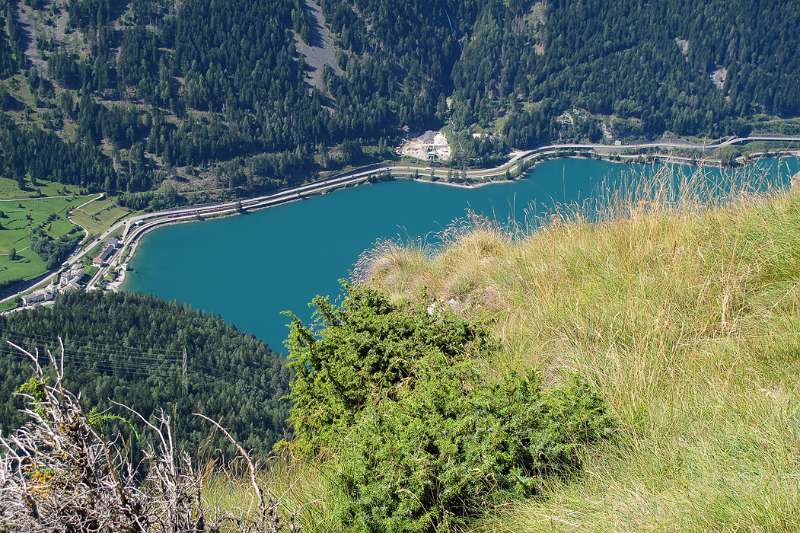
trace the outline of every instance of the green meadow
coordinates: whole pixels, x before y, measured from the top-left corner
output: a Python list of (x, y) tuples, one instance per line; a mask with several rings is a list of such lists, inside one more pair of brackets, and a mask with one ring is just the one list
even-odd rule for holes
[[(48, 235), (56, 239), (73, 231), (76, 226), (69, 218), (69, 212), (97, 195), (81, 194), (77, 187), (48, 182), (26, 183), (26, 189), (20, 189), (16, 181), (0, 177), (0, 286), (10, 282), (33, 279), (47, 271), (45, 263), (31, 248), (31, 232), (36, 228), (40, 228)], [(13, 259), (10, 255), (12, 251), (16, 254)]]
[(70, 216), (71, 220), (87, 230), (90, 236), (95, 236), (100, 234), (115, 223), (129, 214), (130, 210), (119, 206), (111, 199), (101, 199), (87, 204), (79, 209), (73, 210)]

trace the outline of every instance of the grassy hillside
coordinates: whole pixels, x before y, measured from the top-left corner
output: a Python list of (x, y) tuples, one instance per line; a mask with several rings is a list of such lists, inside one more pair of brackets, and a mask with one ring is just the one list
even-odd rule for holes
[[(48, 237), (56, 241), (62, 239), (78, 240), (84, 235), (69, 216), (72, 210), (87, 202), (95, 196), (84, 194), (75, 186), (64, 185), (47, 181), (26, 183), (26, 189), (20, 189), (16, 181), (0, 177), (0, 251), (0, 286), (19, 280), (29, 280), (35, 278), (48, 270), (48, 262), (60, 262), (58, 254), (39, 254), (32, 246), (32, 232), (38, 228)], [(9, 257), (12, 249), (17, 257)]]
[(481, 228), (458, 237), (442, 251), (432, 255), (420, 250), (388, 248), (373, 262), (368, 283), (389, 291), (396, 299), (414, 299), (424, 294), (442, 301), (452, 300), (462, 314), (488, 320), (505, 347), (494, 368), (497, 375), (530, 367), (543, 368), (547, 380), (557, 381), (566, 368), (591, 377), (605, 396), (622, 429), (619, 440), (595, 451), (586, 459), (584, 475), (570, 483), (554, 483), (539, 500), (526, 500), (498, 510), (475, 529), (502, 531), (570, 529), (589, 530), (796, 530), (800, 525), (800, 410), (800, 193), (794, 192), (766, 198), (736, 201), (724, 208), (700, 208), (687, 201), (674, 210), (642, 203), (621, 219), (593, 225), (582, 222), (556, 223), (516, 242), (492, 228)]
[[(800, 287), (800, 191), (755, 195), (733, 194), (706, 207), (699, 200), (707, 193), (689, 185), (690, 192), (652, 186), (603, 204), (604, 219), (591, 225), (582, 216), (555, 216), (539, 230), (512, 236), (487, 223), (462, 230), (438, 251), (387, 245), (372, 253), (362, 274), (365, 284), (388, 292), (395, 302), (445, 302), (468, 320), (485, 322), (503, 346), (483, 368), (488, 382), (499, 381), (515, 371), (542, 370), (545, 386), (555, 386), (572, 374), (582, 375), (598, 387), (619, 427), (615, 437), (585, 450), (582, 471), (570, 479), (549, 478), (538, 497), (501, 502), (467, 528), (471, 531), (534, 531), (749, 530), (794, 531), (800, 527)], [(331, 464), (278, 458), (264, 470), (263, 480), (287, 513), (295, 512), (309, 531), (340, 529), (333, 518), (338, 502), (331, 488)], [(225, 508), (248, 508), (247, 482), (223, 475), (206, 487), (207, 502)]]

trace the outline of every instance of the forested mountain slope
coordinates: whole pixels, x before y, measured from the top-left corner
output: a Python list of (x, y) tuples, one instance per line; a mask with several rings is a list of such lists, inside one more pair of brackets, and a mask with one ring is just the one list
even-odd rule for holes
[(7, 345), (9, 340), (28, 350), (39, 349), (43, 358), (46, 348), (57, 350), (59, 336), (63, 339), (66, 351), (65, 369), (69, 388), (82, 394), (85, 407), (110, 408), (109, 400), (121, 401), (149, 417), (162, 407), (173, 415), (180, 444), (193, 453), (214, 453), (218, 448), (234, 457), (235, 452), (224, 438), (206, 442), (211, 431), (208, 425), (192, 414), (201, 413), (220, 421), (250, 449), (266, 453), (276, 441), (284, 437), (289, 404), (282, 399), (288, 392), (289, 372), (282, 358), (272, 353), (262, 342), (227, 325), (217, 318), (194, 311), (185, 306), (139, 295), (94, 292), (64, 295), (54, 306), (14, 314), (0, 319), (0, 429), (5, 434), (19, 426), (22, 418), (17, 410), (22, 403), (12, 393), (31, 376), (30, 361)]
[[(778, 119), (771, 127), (787, 132), (799, 127), (786, 119), (800, 114), (799, 10), (794, 2), (721, 1), (613, 2), (438, 0), (320, 0), (319, 5), (331, 35), (339, 69), (324, 68), (322, 87), (310, 85), (298, 44), (320, 41), (318, 20), (304, 0), (136, 0), (0, 0), (0, 105), (6, 120), (0, 122), (0, 173), (9, 178), (19, 174), (83, 184), (87, 189), (126, 193), (153, 189), (266, 190), (368, 158), (386, 157), (405, 132), (448, 125), (458, 163), (552, 141), (654, 137), (665, 132), (716, 137), (750, 131), (755, 120)], [(61, 164), (67, 153), (72, 164)]]

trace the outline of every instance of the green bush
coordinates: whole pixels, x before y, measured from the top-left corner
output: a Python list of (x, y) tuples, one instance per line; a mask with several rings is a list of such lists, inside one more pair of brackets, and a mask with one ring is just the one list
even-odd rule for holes
[(611, 423), (603, 402), (586, 385), (576, 381), (566, 387), (543, 392), (536, 374), (510, 376), (499, 384), (481, 385), (468, 362), (459, 368), (445, 369), (432, 364), (432, 370), (403, 401), (385, 401), (364, 411), (343, 450), (333, 484), (338, 492), (336, 515), (343, 525), (359, 531), (448, 531), (458, 527), (505, 499), (536, 494), (543, 479), (549, 476), (566, 475), (580, 467), (580, 449), (610, 434)]
[(289, 419), (294, 429), (293, 448), (306, 456), (312, 456), (327, 448), (336, 447), (361, 410), (384, 399), (396, 399), (414, 383), (413, 377), (420, 362), (433, 357), (442, 357), (453, 364), (470, 356), (478, 357), (489, 353), (488, 334), (481, 328), (468, 323), (451, 314), (430, 316), (425, 309), (395, 306), (383, 293), (359, 287), (350, 288), (340, 309), (322, 297), (313, 301), (317, 308), (315, 329), (307, 328), (295, 316), (289, 338), (289, 361), (295, 372), (291, 393), (292, 407)]
[(363, 531), (444, 531), (458, 527), (505, 499), (536, 494), (547, 477), (569, 475), (578, 469), (583, 448), (609, 435), (613, 426), (604, 401), (585, 383), (575, 377), (559, 387), (543, 388), (537, 372), (510, 375), (498, 383), (487, 383), (478, 363), (492, 356), (492, 346), (483, 329), (446, 312), (429, 314), (422, 308), (393, 305), (385, 295), (369, 289), (352, 288), (340, 308), (323, 299), (316, 299), (319, 332), (303, 326), (295, 319), (290, 338), (291, 358), (296, 374), (292, 387), (293, 406), (290, 417), (295, 433), (294, 447), (302, 453), (334, 452), (332, 481), (334, 514), (344, 529)]

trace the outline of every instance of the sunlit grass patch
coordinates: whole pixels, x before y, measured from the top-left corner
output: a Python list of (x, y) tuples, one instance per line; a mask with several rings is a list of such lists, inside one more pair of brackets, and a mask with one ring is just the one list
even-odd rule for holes
[(557, 382), (567, 369), (589, 378), (599, 387), (621, 425), (621, 439), (590, 452), (583, 475), (569, 483), (554, 482), (540, 499), (517, 501), (475, 526), (475, 531), (578, 530), (794, 530), (800, 527), (800, 448), (800, 386), (800, 195), (766, 187), (767, 193), (756, 193), (746, 182), (725, 192), (694, 177), (676, 184), (652, 183), (610, 195), (591, 210), (563, 208), (532, 233), (509, 236), (483, 225), (438, 248), (408, 251), (387, 246), (374, 257), (375, 270), (364, 267), (366, 282), (386, 290), (399, 299), (428, 298), (449, 303), (463, 315), (487, 319), (504, 348), (492, 372), (543, 368), (547, 379)]

